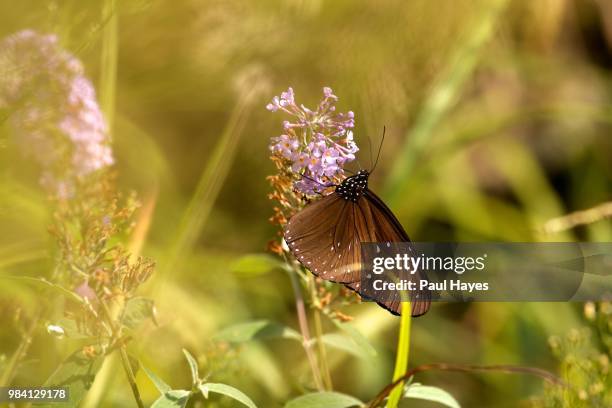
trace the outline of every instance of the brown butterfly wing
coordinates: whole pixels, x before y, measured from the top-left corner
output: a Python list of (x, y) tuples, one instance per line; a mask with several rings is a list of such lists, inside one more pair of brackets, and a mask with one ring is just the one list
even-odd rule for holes
[[(361, 242), (376, 242), (381, 243), (390, 242), (410, 242), (409, 237), (396, 217), (378, 196), (368, 189), (366, 193), (358, 202), (362, 216), (356, 218), (356, 222), (366, 224), (366, 226), (356, 228), (359, 232), (368, 227), (370, 231), (369, 235), (363, 235), (369, 239)], [(362, 296), (375, 301), (380, 305), (394, 314), (399, 315), (401, 311), (401, 296), (397, 291), (389, 291), (368, 293), (360, 288), (360, 282), (351, 282), (345, 286), (357, 292)], [(412, 316), (419, 316), (424, 314), (428, 311), (431, 301), (431, 295), (428, 290), (410, 291)], [(418, 283), (420, 279), (427, 279), (422, 271), (417, 271), (411, 278)]]
[(355, 233), (354, 208), (355, 204), (340, 197), (335, 192), (315, 202), (311, 203), (290, 219), (284, 231), (284, 239), (298, 261), (318, 277), (334, 282), (345, 283), (358, 281), (360, 276), (361, 258), (359, 235)]
[[(342, 283), (362, 296), (375, 301), (394, 314), (400, 314), (401, 300), (397, 292), (366, 293), (360, 289), (362, 264), (361, 255), (361, 242), (408, 242), (409, 238), (400, 223), (387, 206), (369, 189), (366, 193), (355, 202), (343, 199), (337, 193), (333, 193), (307, 206), (289, 220), (284, 232), (284, 238), (292, 252), (301, 263), (314, 274), (326, 280)], [(423, 315), (430, 306), (429, 291), (422, 293), (412, 294), (412, 316)], [(419, 272), (412, 277), (418, 280), (423, 273)]]

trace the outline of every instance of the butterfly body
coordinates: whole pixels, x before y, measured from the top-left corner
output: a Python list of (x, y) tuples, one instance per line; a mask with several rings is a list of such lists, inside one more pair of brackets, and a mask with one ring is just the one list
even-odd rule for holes
[(361, 170), (356, 174), (347, 178), (339, 185), (337, 187), (335, 191), (339, 196), (345, 200), (349, 200), (355, 202), (368, 190), (368, 184), (369, 174), (366, 170)]
[[(364, 297), (370, 298), (394, 314), (399, 314), (402, 300), (397, 292), (381, 294), (361, 291), (361, 272), (364, 267), (361, 257), (361, 243), (385, 242), (410, 242), (408, 236), (395, 216), (379, 197), (368, 188), (369, 171), (361, 170), (356, 174), (343, 180), (331, 194), (309, 204), (305, 208), (290, 219), (284, 231), (284, 238), (294, 256), (315, 275), (323, 279), (344, 284)], [(427, 290), (411, 294), (413, 317), (426, 313), (430, 305), (430, 294)], [(414, 276), (415, 280), (422, 277), (421, 271)]]

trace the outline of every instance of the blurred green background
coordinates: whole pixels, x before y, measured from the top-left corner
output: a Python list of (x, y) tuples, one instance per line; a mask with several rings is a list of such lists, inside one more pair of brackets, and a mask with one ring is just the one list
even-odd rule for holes
[[(393, 209), (413, 240), (556, 241), (577, 240), (612, 241), (611, 222), (602, 221), (568, 231), (547, 234), (542, 229), (547, 220), (610, 200), (612, 189), (612, 3), (602, 0), (554, 0), (268, 1), (185, 1), (137, 0), (117, 3), (116, 14), (104, 14), (105, 2), (36, 0), (0, 3), (0, 37), (27, 28), (58, 34), (63, 45), (82, 59), (111, 123), (121, 189), (138, 191), (143, 203), (132, 248), (158, 261), (157, 273), (145, 289), (156, 301), (159, 326), (148, 325), (130, 347), (145, 365), (175, 387), (188, 387), (190, 376), (180, 348), (190, 349), (214, 381), (224, 381), (241, 389), (262, 407), (274, 407), (303, 391), (310, 381), (306, 358), (299, 343), (284, 339), (248, 343), (227, 349), (214, 344), (211, 336), (230, 325), (256, 319), (267, 319), (297, 328), (292, 289), (287, 275), (261, 256), (276, 232), (267, 219), (273, 213), (266, 176), (275, 171), (268, 157), (269, 138), (280, 134), (283, 116), (265, 111), (267, 101), (292, 85), (301, 104), (315, 106), (324, 86), (330, 86), (340, 98), (338, 110), (354, 110), (361, 165), (370, 168), (368, 137), (377, 148), (384, 125), (387, 131), (381, 159), (370, 185)], [(414, 320), (411, 365), (433, 362), (484, 364), (519, 364), (555, 370), (557, 365), (547, 346), (548, 337), (581, 325), (582, 305), (558, 303), (436, 304), (425, 317)], [(50, 216), (44, 195), (37, 186), (37, 169), (19, 154), (7, 126), (1, 128), (0, 268), (3, 274), (45, 275), (52, 264), (53, 244), (46, 231)], [(371, 303), (347, 307), (355, 326), (377, 350), (375, 358), (329, 349), (335, 389), (368, 401), (391, 379), (399, 320)], [(500, 374), (425, 373), (417, 381), (446, 389), (465, 406), (513, 407), (542, 391), (540, 380)], [(19, 384), (39, 385), (74, 346), (52, 338), (41, 328), (18, 378)], [(0, 353), (6, 360), (20, 341), (14, 313), (36, 303), (36, 291), (4, 282), (0, 287)], [(132, 406), (132, 396), (118, 364), (110, 359), (84, 405)], [(159, 394), (141, 371), (136, 378), (148, 404)]]

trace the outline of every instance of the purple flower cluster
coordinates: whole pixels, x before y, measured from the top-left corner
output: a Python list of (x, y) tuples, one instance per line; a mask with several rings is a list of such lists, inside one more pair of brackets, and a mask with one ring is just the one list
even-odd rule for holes
[(332, 92), (331, 88), (325, 87), (323, 91), (324, 96), (315, 111), (296, 103), (293, 89), (289, 88), (279, 96), (274, 97), (271, 103), (267, 104), (267, 109), (273, 112), (281, 110), (287, 113), (293, 117), (293, 121), (284, 121), (284, 134), (272, 138), (270, 148), (274, 154), (290, 162), (291, 170), (300, 176), (300, 180), (295, 182), (294, 187), (299, 191), (310, 196), (320, 192), (330, 185), (344, 178), (344, 166), (349, 162), (355, 159), (355, 153), (359, 150), (353, 139), (354, 115), (352, 111), (345, 113), (336, 113), (335, 104), (339, 98)]
[(58, 189), (71, 178), (82, 177), (112, 164), (113, 158), (106, 124), (98, 104), (92, 83), (84, 75), (82, 64), (78, 59), (60, 47), (56, 36), (40, 34), (30, 30), (23, 30), (0, 41), (0, 71), (4, 74), (0, 86), (0, 108), (10, 109), (12, 123), (18, 136), (19, 143), (43, 166), (43, 183)]

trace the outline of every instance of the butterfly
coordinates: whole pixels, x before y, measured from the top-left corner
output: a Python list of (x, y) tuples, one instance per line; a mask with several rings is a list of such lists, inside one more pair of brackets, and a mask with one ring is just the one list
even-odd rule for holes
[[(302, 210), (290, 218), (284, 230), (284, 239), (293, 254), (299, 262), (316, 276), (332, 282), (342, 283), (362, 296), (375, 301), (381, 306), (396, 315), (400, 315), (402, 299), (397, 291), (378, 292), (360, 288), (362, 265), (361, 243), (373, 243), (410, 242), (407, 234), (396, 217), (383, 201), (368, 188), (369, 172), (361, 169), (359, 172), (345, 179), (336, 187), (334, 192), (309, 204)], [(431, 295), (427, 289), (410, 291), (412, 316), (420, 316), (427, 312), (431, 303)], [(423, 271), (418, 271), (412, 278), (416, 280), (425, 279)]]

